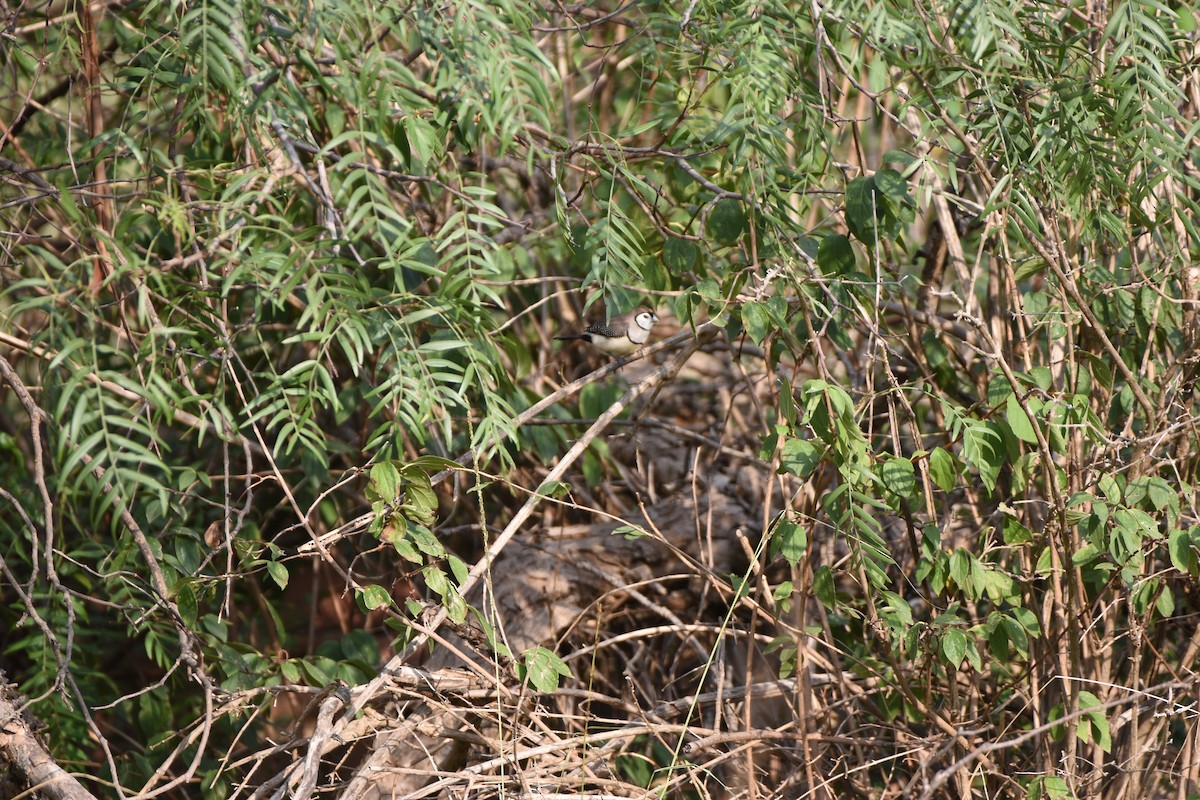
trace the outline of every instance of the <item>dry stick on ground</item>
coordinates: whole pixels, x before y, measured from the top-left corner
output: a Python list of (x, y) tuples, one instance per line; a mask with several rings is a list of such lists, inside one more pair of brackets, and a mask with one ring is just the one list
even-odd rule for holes
[[(596, 420), (593, 424), (547, 475), (543, 483), (559, 480), (585, 451), (594, 439), (627, 407), (638, 397), (661, 384), (676, 373), (700, 345), (690, 331), (683, 331), (640, 353), (663, 349), (679, 341), (690, 339), (689, 345), (669, 363), (658, 368), (646, 378), (631, 388)], [(392, 671), (403, 665), (427, 640), (427, 634), (418, 634), (402, 652), (393, 657), (370, 683), (354, 694), (353, 699), (324, 742), (310, 742), (310, 747), (320, 751), (318, 757), (324, 755), (337, 742), (340, 731), (353, 720), (360, 710), (384, 688)], [(464, 598), (485, 574), (499, 554), (545, 498), (543, 494), (534, 494), (526, 501), (472, 569), (458, 591)], [(521, 415), (531, 418), (553, 403), (581, 388), (589, 381), (581, 379), (556, 392)], [(448, 617), (443, 606), (426, 625), (429, 631), (435, 631)], [(628, 360), (620, 360), (596, 372), (607, 375), (623, 366)], [(294, 774), (305, 762), (312, 763), (311, 753), (301, 762), (291, 765), (285, 772)], [(309, 793), (295, 793), (292, 800), (307, 800)], [(476, 457), (476, 452), (470, 452), (459, 461)], [(447, 471), (436, 477), (451, 474)]]
[[(349, 694), (344, 686), (339, 685), (320, 705), (315, 728), (310, 738), (310, 746), (303, 762), (304, 767), (299, 784), (292, 797), (307, 798), (315, 787), (319, 777), (319, 754), (327, 749), (327, 743), (332, 734), (332, 728), (336, 713), (343, 707), (349, 698)], [(280, 797), (286, 789), (286, 784), (276, 793)]]

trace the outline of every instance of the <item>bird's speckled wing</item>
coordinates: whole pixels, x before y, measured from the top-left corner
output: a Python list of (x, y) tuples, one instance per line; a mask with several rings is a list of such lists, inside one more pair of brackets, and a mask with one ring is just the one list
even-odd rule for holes
[(626, 335), (626, 330), (624, 326), (618, 327), (613, 327), (612, 325), (599, 322), (593, 322), (587, 326), (586, 333), (607, 338), (618, 338)]

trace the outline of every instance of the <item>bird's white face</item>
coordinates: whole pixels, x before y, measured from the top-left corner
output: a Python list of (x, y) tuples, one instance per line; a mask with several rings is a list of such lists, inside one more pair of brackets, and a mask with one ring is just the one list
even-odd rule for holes
[(638, 327), (646, 331), (650, 331), (658, 320), (657, 315), (651, 312), (644, 311), (635, 315), (634, 322)]

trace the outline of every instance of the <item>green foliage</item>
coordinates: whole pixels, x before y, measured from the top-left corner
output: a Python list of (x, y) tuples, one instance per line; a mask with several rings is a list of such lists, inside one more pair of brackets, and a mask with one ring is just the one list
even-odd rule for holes
[[(1193, 12), (1153, 2), (1082, 7), (980, 0), (946, 7), (904, 2), (612, 4), (568, 9), (502, 0), (393, 8), (376, 4), (151, 3), (49, 15), (21, 5), (9, 21), (0, 148), (0, 358), (0, 544), (5, 668), (46, 724), (53, 754), (130, 791), (186, 772), (198, 720), (211, 725), (193, 774), (206, 796), (219, 797), (252, 771), (220, 757), (281, 730), (263, 715), (269, 688), (365, 683), (380, 665), (379, 641), (410, 642), (432, 604), (498, 663), (512, 659), (493, 608), (464, 598), (493, 535), (528, 498), (576, 523), (589, 504), (611, 523), (663, 488), (629, 470), (613, 440), (592, 440), (574, 474), (544, 479), (573, 436), (560, 406), (529, 425), (521, 416), (568, 371), (546, 351), (567, 311), (624, 311), (649, 299), (686, 329), (710, 321), (728, 375), (672, 373), (693, 399), (678, 420), (656, 420), (653, 399), (618, 422), (690, 429), (681, 445), (722, 453), (685, 470), (697, 497), (727, 477), (765, 524), (752, 571), (729, 579), (685, 561), (706, 583), (704, 613), (723, 602), (748, 635), (785, 675), (852, 676), (871, 688), (811, 705), (797, 731), (845, 737), (834, 710), (853, 707), (856, 731), (881, 731), (861, 784), (835, 755), (802, 756), (838, 794), (868, 794), (899, 785), (883, 743), (993, 725), (982, 737), (1031, 735), (973, 771), (973, 791), (999, 794), (1020, 774), (1029, 797), (1068, 797), (1112, 763), (1151, 782), (1151, 753), (1178, 748), (1186, 733), (1167, 724), (1123, 734), (1116, 721), (1158, 695), (1146, 688), (1191, 669), (1200, 526), (1196, 508), (1198, 182)], [(676, 780), (683, 756), (653, 739), (622, 754), (617, 770), (641, 788)], [(576, 678), (549, 642), (526, 649), (514, 670), (534, 690), (550, 695)], [(622, 375), (579, 392), (578, 416), (597, 419), (636, 377)], [(338, 600), (338, 633), (317, 635), (316, 609)], [(681, 634), (656, 652), (675, 665), (696, 641)], [(966, 739), (922, 761), (919, 781), (935, 774)], [(209, 687), (248, 694), (214, 713)], [(656, 545), (646, 526), (617, 522), (616, 532)]]
[(535, 646), (526, 651), (517, 666), (517, 676), (523, 682), (528, 682), (536, 691), (552, 693), (558, 689), (561, 679), (572, 677), (570, 669), (555, 653), (543, 647)]
[(871, 249), (878, 247), (882, 242), (895, 240), (903, 228), (911, 224), (915, 217), (915, 202), (908, 193), (907, 186), (902, 176), (894, 170), (886, 169), (869, 176), (861, 176), (851, 181), (846, 188), (846, 224), (849, 230), (858, 240)]

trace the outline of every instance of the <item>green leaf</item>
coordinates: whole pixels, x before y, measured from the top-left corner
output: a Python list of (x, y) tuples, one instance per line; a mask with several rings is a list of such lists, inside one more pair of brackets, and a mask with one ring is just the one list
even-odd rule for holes
[(572, 489), (571, 484), (555, 480), (544, 482), (537, 490), (537, 494), (556, 499), (568, 496)]
[(346, 658), (360, 663), (368, 668), (373, 668), (378, 665), (380, 658), (380, 652), (378, 644), (372, 635), (366, 631), (361, 629), (350, 631), (342, 637), (340, 644), (341, 651)]
[(1032, 610), (1021, 607), (1016, 607), (1011, 610), (1012, 617), (1018, 622), (1025, 631), (1032, 635), (1037, 636), (1041, 636), (1041, 628), (1036, 615)]
[(794, 426), (797, 420), (797, 416), (794, 398), (791, 385), (786, 379), (781, 377), (778, 381), (778, 396), (779, 400), (778, 405), (780, 413), (789, 426)]
[(974, 638), (968, 638), (967, 643), (967, 650), (966, 657), (968, 662), (976, 672), (982, 672), (982, 658)]
[(669, 236), (665, 241), (662, 251), (662, 262), (674, 275), (682, 275), (693, 269), (699, 257), (699, 249), (692, 241)]
[(406, 520), (406, 539), (411, 542), (424, 554), (436, 559), (444, 558), (446, 554), (445, 547), (433, 532), (428, 527)]
[(785, 614), (790, 612), (792, 605), (792, 596), (795, 590), (792, 581), (783, 581), (774, 587), (772, 594), (772, 598), (775, 602), (778, 613)]
[(881, 591), (881, 597), (885, 602), (879, 606), (880, 615), (894, 629), (902, 633), (915, 623), (911, 606), (902, 596), (894, 592), (886, 591)]
[(449, 619), (456, 624), (462, 624), (466, 619), (468, 611), (468, 607), (464, 598), (456, 592), (450, 591), (443, 598), (443, 603)]
[(788, 520), (781, 520), (775, 530), (771, 545), (773, 552), (783, 556), (790, 566), (795, 567), (803, 556), (808, 547), (807, 530), (804, 525)]
[(327, 686), (335, 680), (337, 673), (337, 662), (330, 658), (322, 656), (311, 656), (298, 661), (309, 685), (318, 686)]
[(832, 609), (836, 607), (836, 593), (834, 579), (832, 571), (828, 566), (823, 565), (816, 568), (813, 573), (813, 586), (814, 594), (826, 609)]
[(1095, 544), (1089, 542), (1077, 550), (1072, 555), (1072, 563), (1078, 566), (1087, 564), (1102, 555), (1103, 550)]
[(1002, 615), (999, 627), (1003, 629), (1009, 642), (1024, 656), (1028, 656), (1028, 649), (1029, 645), (1028, 634), (1026, 630), (1021, 623), (1011, 616), (1006, 615)]
[(992, 407), (997, 407), (1007, 399), (1013, 392), (1010, 382), (1004, 374), (1000, 371), (996, 369), (987, 384), (987, 404)]
[(431, 565), (424, 567), (421, 571), (422, 575), (429, 590), (435, 593), (440, 597), (444, 598), (455, 592), (445, 572), (437, 566)]
[(1045, 366), (1035, 366), (1030, 370), (1030, 374), (1033, 378), (1036, 384), (1042, 391), (1049, 392), (1053, 384), (1053, 374), (1049, 368)]
[(1186, 531), (1179, 529), (1173, 529), (1168, 536), (1168, 553), (1173, 566), (1178, 570), (1192, 576), (1200, 575), (1200, 560), (1197, 556), (1197, 551), (1193, 545), (1193, 537)]
[[(1084, 714), (1077, 728), (1077, 737), (1084, 742), (1095, 742), (1105, 752), (1111, 752), (1112, 745), (1109, 724), (1102, 710), (1097, 712)], [(1100, 707), (1103, 703), (1092, 693), (1083, 689), (1079, 694), (1079, 706), (1081, 710)]]
[(456, 584), (461, 587), (466, 581), (469, 576), (469, 569), (464, 561), (454, 554), (447, 554), (447, 562), (455, 579)]
[(978, 469), (981, 481), (989, 493), (993, 491), (1000, 469), (1006, 458), (1003, 436), (993, 423), (969, 423), (963, 434), (963, 455), (970, 464)]
[(426, 474), (422, 472), (410, 472), (405, 476), (411, 476), (404, 486), (404, 501), (401, 506), (401, 511), (410, 521), (427, 526), (431, 525), (435, 522), (438, 500)]
[(424, 563), (424, 559), (419, 551), (412, 542), (402, 534), (396, 534), (397, 528), (391, 527), (385, 530), (389, 533), (385, 536), (385, 540), (389, 540), (398, 554), (407, 561), (416, 564)]
[(424, 455), (406, 463), (406, 467), (414, 469), (424, 473), (438, 472), (444, 470), (461, 470), (462, 468), (458, 463), (450, 459), (432, 455)]
[(917, 485), (914, 466), (909, 459), (889, 456), (883, 462), (880, 468), (880, 475), (882, 482), (886, 489), (901, 498), (909, 498), (916, 494)]
[[(586, 482), (589, 487), (597, 487), (601, 485), (605, 474), (605, 469), (603, 459), (599, 452), (600, 448), (596, 446), (589, 446), (582, 459), (581, 470)], [(601, 444), (594, 441), (593, 445)]]
[(942, 636), (942, 653), (947, 663), (952, 667), (959, 668), (967, 653), (967, 637), (959, 628), (948, 628)]
[(1075, 797), (1065, 779), (1057, 776), (1039, 776), (1030, 783), (1026, 796), (1030, 800), (1034, 800), (1043, 796), (1049, 800), (1068, 800)]
[(779, 673), (779, 678), (783, 680), (794, 674), (798, 663), (798, 648), (794, 645), (782, 647), (779, 651), (780, 666)]
[(845, 209), (847, 225), (853, 235), (869, 247), (875, 247), (874, 237), (877, 208), (875, 200), (874, 181), (871, 176), (862, 175), (850, 181), (845, 192)]
[(706, 224), (707, 233), (719, 244), (727, 246), (736, 243), (746, 230), (747, 226), (747, 219), (742, 207), (741, 202), (733, 198), (726, 198), (717, 202), (709, 213)]
[(958, 470), (956, 461), (952, 455), (940, 447), (936, 447), (929, 453), (929, 464), (930, 476), (941, 489), (948, 492), (953, 489), (957, 481)]
[(1014, 393), (1009, 393), (1006, 403), (1006, 414), (1008, 423), (1014, 434), (1023, 441), (1032, 444), (1038, 444), (1033, 424)]
[(753, 589), (755, 585), (754, 581), (743, 576), (733, 573), (728, 573), (728, 580), (735, 590), (735, 594), (732, 603), (735, 604), (743, 598), (747, 597)]
[(1004, 541), (1006, 545), (1020, 545), (1032, 541), (1033, 537), (1033, 532), (1013, 517), (1005, 517), (1002, 528)]
[(816, 260), (818, 265), (825, 274), (833, 276), (845, 274), (854, 271), (856, 264), (856, 260), (852, 244), (846, 236), (839, 234), (825, 236), (820, 243)]
[(891, 204), (893, 209), (897, 209), (911, 199), (908, 190), (908, 183), (901, 174), (895, 170), (889, 168), (877, 171), (873, 177), (874, 188)]
[(434, 129), (429, 123), (419, 116), (407, 116), (404, 121), (405, 131), (413, 151), (420, 163), (427, 166), (432, 165), (439, 152), (440, 144), (438, 137)]
[(741, 310), (743, 323), (750, 338), (757, 344), (761, 345), (770, 330), (771, 322), (767, 309), (763, 303), (749, 301), (744, 303)]
[(1179, 7), (1175, 12), (1177, 16), (1177, 27), (1180, 32), (1187, 34), (1196, 31), (1197, 27), (1195, 12), (1191, 7)]
[(1164, 479), (1154, 476), (1146, 478), (1146, 487), (1147, 497), (1156, 511), (1170, 510), (1178, 507), (1178, 496)]
[(540, 646), (534, 646), (525, 651), (523, 655), (523, 660), (518, 671), (519, 676), (523, 683), (529, 683), (537, 690), (544, 693), (556, 692), (559, 686), (560, 678), (573, 676), (570, 670), (566, 665), (554, 652)]
[(1000, 616), (993, 612), (988, 624), (988, 645), (993, 655), (1000, 661), (1005, 662), (1009, 660), (1010, 650), (1010, 641), (1007, 628), (994, 617)]
[(628, 541), (634, 541), (649, 536), (648, 532), (642, 528), (632, 525), (627, 524), (619, 526), (612, 531), (612, 535), (620, 535)]
[(580, 391), (579, 404), (580, 414), (586, 419), (596, 419), (611, 407), (623, 395), (623, 390), (619, 385), (609, 382), (594, 382), (588, 384)]
[(917, 157), (911, 154), (901, 150), (892, 149), (885, 152), (881, 160), (882, 163), (897, 163), (907, 167), (917, 161)]
[(179, 583), (176, 588), (175, 601), (182, 622), (189, 627), (194, 626), (197, 618), (198, 605), (196, 596), (191, 584), (185, 581)]
[(968, 588), (971, 584), (972, 568), (976, 561), (975, 557), (964, 548), (958, 547), (951, 556), (949, 570), (951, 579), (961, 588)]
[(922, 536), (920, 548), (923, 556), (928, 559), (932, 559), (941, 554), (941, 547), (942, 533), (938, 525), (931, 523), (925, 523), (922, 527)]
[[(639, 271), (644, 285), (647, 290), (654, 292), (668, 291), (676, 287), (672, 273), (666, 266), (662, 258), (647, 257), (641, 261)], [(701, 254), (698, 253), (697, 260), (699, 260)]]
[(1140, 548), (1143, 539), (1157, 539), (1161, 537), (1156, 520), (1145, 512), (1139, 509), (1118, 509), (1113, 514), (1112, 518), (1118, 532), (1128, 534), (1131, 543)]
[(802, 479), (807, 479), (814, 471), (821, 461), (824, 450), (808, 440), (788, 438), (785, 442), (780, 455), (780, 469), (785, 472), (790, 473)]
[(289, 659), (280, 664), (280, 670), (285, 679), (291, 683), (296, 684), (300, 683), (302, 679), (302, 674), (300, 668), (295, 659)]
[(1169, 585), (1164, 584), (1155, 604), (1155, 608), (1164, 619), (1170, 618), (1174, 614), (1175, 608), (1174, 596)]
[(356, 599), (360, 608), (364, 611), (369, 611), (391, 604), (392, 599), (388, 591), (381, 586), (377, 585), (368, 585), (360, 588), (356, 591)]
[(286, 589), (289, 578), (289, 573), (287, 567), (282, 563), (275, 561), (266, 561), (267, 572), (280, 589)]
[(391, 461), (384, 461), (373, 465), (369, 473), (368, 499), (391, 503), (399, 497), (400, 473), (395, 463)]

